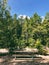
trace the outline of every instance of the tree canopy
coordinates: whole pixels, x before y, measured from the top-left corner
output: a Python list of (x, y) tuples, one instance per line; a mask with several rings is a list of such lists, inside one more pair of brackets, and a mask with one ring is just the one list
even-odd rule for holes
[[(46, 14), (42, 23), (42, 20), (41, 15), (40, 17), (37, 13), (33, 13), (35, 14), (29, 18), (31, 19), (28, 19), (27, 17), (23, 19), (24, 18), (19, 19), (15, 13), (14, 16), (11, 16), (10, 12), (7, 8), (6, 10), (7, 6), (6, 8), (7, 4), (7, 0), (0, 0), (0, 48), (16, 49), (20, 49), (24, 48), (28, 46), (29, 47), (37, 47), (35, 46), (39, 47), (38, 46), (37, 40), (39, 43), (39, 45), (44, 46), (48, 46), (49, 48), (49, 13)], [(3, 1), (3, 5), (2, 3)]]

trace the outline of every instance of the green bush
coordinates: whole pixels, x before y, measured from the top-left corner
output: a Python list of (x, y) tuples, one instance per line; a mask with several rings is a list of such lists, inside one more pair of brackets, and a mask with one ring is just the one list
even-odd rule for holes
[(39, 53), (43, 55), (46, 55), (47, 54), (47, 50), (43, 48), (41, 49), (39, 49)]
[(39, 55), (40, 54), (45, 54), (43, 55), (47, 54), (47, 50), (45, 49), (44, 48), (44, 47), (41, 43), (39, 39), (38, 39), (35, 45), (35, 46), (38, 50)]

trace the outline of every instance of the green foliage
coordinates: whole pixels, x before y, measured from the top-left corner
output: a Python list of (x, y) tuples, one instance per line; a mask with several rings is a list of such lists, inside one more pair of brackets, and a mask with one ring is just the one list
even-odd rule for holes
[(47, 52), (47, 50), (43, 48), (45, 47), (42, 45), (40, 40), (38, 38), (35, 45), (35, 46), (38, 50), (39, 54), (44, 54), (44, 56)]
[[(26, 47), (26, 46), (33, 47), (35, 46), (38, 50), (39, 49), (40, 54), (41, 52), (45, 53), (47, 51), (43, 51), (43, 46), (48, 46), (49, 48), (49, 19), (48, 21), (49, 17), (49, 14), (46, 14), (45, 18), (43, 22), (42, 21), (41, 17), (36, 13), (35, 13), (32, 18), (31, 16), (29, 20), (27, 17), (24, 19), (23, 20), (22, 16), (20, 20), (15, 13), (14, 16), (11, 16), (10, 12), (7, 7), (7, 0), (0, 0), (0, 44), (0, 48), (8, 48), (10, 50), (19, 49), (17, 48), (22, 49)], [(4, 7), (1, 3), (4, 2), (3, 5), (4, 3)]]

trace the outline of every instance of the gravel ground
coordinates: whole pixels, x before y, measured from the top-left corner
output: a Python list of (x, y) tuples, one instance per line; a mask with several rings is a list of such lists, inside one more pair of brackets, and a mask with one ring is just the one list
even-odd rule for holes
[(9, 56), (0, 57), (0, 65), (49, 65), (49, 56), (39, 55), (38, 56), (43, 58), (41, 59), (37, 59), (39, 60), (35, 59), (31, 61), (23, 60), (16, 60), (13, 58), (12, 58)]

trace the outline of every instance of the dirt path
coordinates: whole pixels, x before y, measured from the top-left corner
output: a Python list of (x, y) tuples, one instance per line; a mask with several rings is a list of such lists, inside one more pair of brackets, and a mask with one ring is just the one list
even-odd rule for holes
[(49, 65), (49, 56), (39, 55), (36, 56), (43, 58), (41, 59), (37, 59), (39, 60), (35, 59), (31, 60), (33, 61), (29, 60), (31, 61), (25, 60), (17, 60), (14, 58), (12, 58), (8, 56), (6, 57), (7, 56), (3, 57), (0, 57), (0, 65)]

